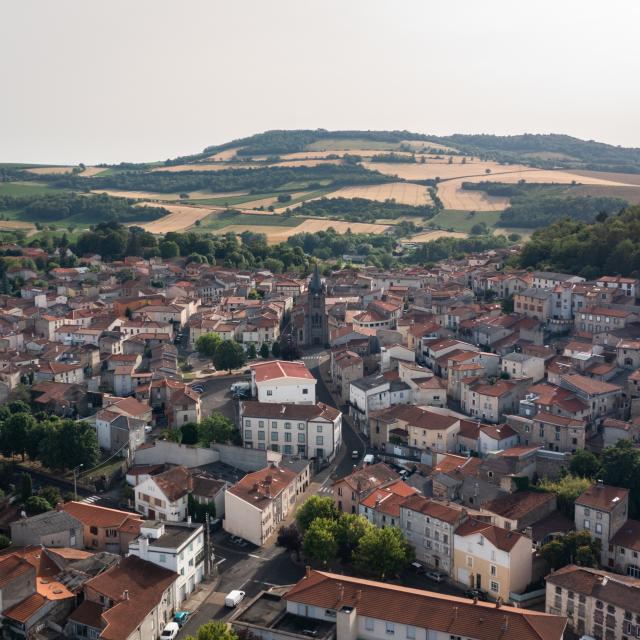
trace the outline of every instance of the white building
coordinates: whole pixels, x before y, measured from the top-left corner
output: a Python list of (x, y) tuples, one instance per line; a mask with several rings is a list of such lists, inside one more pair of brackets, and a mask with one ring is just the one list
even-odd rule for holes
[(169, 524), (157, 521), (145, 521), (141, 527), (139, 537), (129, 543), (129, 555), (135, 556), (178, 574), (178, 578), (175, 584), (175, 601), (178, 606), (202, 581), (204, 577), (205, 561), (205, 550), (203, 526), (199, 524), (183, 523), (175, 523)]
[(356, 423), (366, 432), (368, 432), (368, 421), (370, 412), (388, 408), (391, 406), (390, 385), (389, 381), (381, 375), (377, 375), (364, 378), (350, 383), (350, 412)]
[(281, 404), (246, 401), (240, 404), (243, 443), (246, 448), (269, 449), (288, 455), (298, 455), (304, 458), (315, 458), (329, 461), (333, 460), (342, 442), (342, 415), (340, 411), (323, 403), (311, 404)]
[(190, 474), (185, 467), (179, 466), (162, 473), (145, 479), (135, 487), (135, 509), (149, 520), (157, 520), (173, 522), (180, 522), (186, 520), (188, 509), (188, 497), (190, 490)]
[(260, 402), (273, 403), (316, 404), (316, 380), (303, 362), (292, 362), (276, 360), (250, 364), (252, 395)]

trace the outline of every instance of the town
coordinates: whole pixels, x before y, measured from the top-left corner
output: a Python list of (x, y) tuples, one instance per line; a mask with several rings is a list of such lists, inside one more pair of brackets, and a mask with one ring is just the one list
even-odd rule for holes
[[(640, 448), (640, 281), (606, 274), (590, 281), (571, 274), (514, 269), (508, 265), (514, 248), (385, 272), (364, 265), (341, 268), (315, 264), (308, 276), (218, 266), (177, 258), (127, 256), (116, 262), (96, 254), (75, 256), (75, 265), (42, 272), (19, 265), (7, 271), (20, 293), (0, 297), (0, 379), (4, 550), (0, 560), (3, 629), (33, 638), (61, 631), (71, 638), (174, 638), (220, 618), (238, 632), (261, 638), (372, 638), (399, 633), (413, 640), (432, 633), (480, 639), (515, 633), (533, 638), (562, 638), (565, 633), (623, 639), (640, 631)], [(43, 248), (4, 244), (0, 251), (36, 262), (49, 259)]]

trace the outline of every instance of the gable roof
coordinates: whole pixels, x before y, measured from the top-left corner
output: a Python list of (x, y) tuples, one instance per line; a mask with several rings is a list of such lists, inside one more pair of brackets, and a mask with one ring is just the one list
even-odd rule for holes
[(524, 539), (524, 536), (514, 531), (504, 529), (491, 524), (470, 518), (456, 529), (455, 536), (467, 537), (471, 535), (480, 534), (490, 542), (497, 548), (506, 552), (510, 552), (520, 539)]
[(314, 377), (303, 362), (297, 361), (286, 361), (277, 360), (251, 364), (250, 367), (254, 374), (256, 383), (283, 378), (287, 378), (291, 377), (298, 378), (302, 378), (315, 381)]

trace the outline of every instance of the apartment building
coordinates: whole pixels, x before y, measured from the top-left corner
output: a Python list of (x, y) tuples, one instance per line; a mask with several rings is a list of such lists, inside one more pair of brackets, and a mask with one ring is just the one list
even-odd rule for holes
[(577, 531), (587, 531), (594, 537), (601, 540), (601, 557), (600, 562), (602, 566), (614, 568), (615, 564), (614, 549), (610, 542), (627, 521), (628, 513), (629, 490), (604, 484), (598, 481), (578, 497), (575, 502), (575, 527)]
[(373, 490), (397, 481), (400, 477), (398, 473), (383, 463), (371, 464), (355, 470), (349, 475), (338, 479), (332, 485), (334, 502), (341, 512), (359, 514), (361, 501)]
[(128, 555), (134, 556), (177, 574), (175, 603), (177, 608), (188, 595), (194, 591), (204, 578), (205, 558), (204, 532), (202, 524), (182, 523), (169, 523), (158, 521), (143, 521), (140, 530), (140, 536), (129, 543)]
[(298, 473), (286, 467), (271, 465), (264, 469), (248, 474), (237, 483), (228, 489), (225, 494), (225, 509), (224, 530), (232, 534), (239, 536), (258, 546), (262, 546), (268, 538), (276, 532), (279, 526), (295, 506), (298, 482)]
[(453, 538), (456, 528), (468, 518), (466, 510), (454, 503), (448, 503), (429, 499), (421, 495), (414, 494), (406, 498), (400, 506), (400, 527), (408, 541), (415, 549), (416, 560), (431, 568), (436, 569), (451, 576), (453, 571)]
[(267, 449), (281, 452), (286, 455), (298, 455), (304, 458), (314, 458), (320, 461), (329, 461), (333, 460), (342, 443), (342, 415), (340, 411), (323, 403), (312, 404), (286, 404), (245, 401), (240, 403), (239, 411), (242, 428), (243, 443), (246, 448)]
[(135, 509), (149, 520), (156, 520), (174, 522), (180, 522), (186, 519), (188, 512), (188, 498), (190, 491), (191, 477), (188, 469), (182, 466), (178, 466), (157, 475), (149, 477), (138, 484), (135, 488)]
[(502, 373), (514, 378), (531, 378), (533, 383), (536, 383), (544, 378), (545, 374), (545, 362), (543, 358), (538, 357), (518, 352), (514, 352), (504, 356), (501, 361), (501, 369)]
[(570, 630), (579, 636), (590, 637), (600, 640), (623, 640), (638, 637), (640, 633), (640, 580), (610, 573), (606, 571), (585, 567), (570, 565), (557, 570), (546, 577), (546, 612), (555, 615), (566, 616)]
[(331, 352), (330, 369), (332, 381), (340, 395), (341, 399), (345, 402), (349, 400), (350, 386), (353, 381), (361, 379), (364, 375), (364, 362), (361, 356), (354, 352), (347, 349), (342, 348)]
[(359, 509), (359, 514), (363, 516), (377, 527), (392, 526), (398, 527), (400, 522), (400, 512), (401, 506), (407, 497), (417, 493), (417, 489), (410, 486), (401, 480), (394, 482), (373, 490), (360, 502)]
[(532, 540), (517, 532), (500, 528), (492, 524), (469, 518), (455, 530), (454, 537), (454, 578), (463, 585), (485, 590), (491, 598), (509, 601), (511, 593), (522, 593), (532, 581)]
[(516, 413), (520, 402), (525, 396), (530, 383), (530, 379), (510, 380), (497, 380), (493, 384), (487, 380), (470, 378), (461, 382), (461, 405), (462, 411), (481, 420), (492, 423), (501, 422), (506, 414)]

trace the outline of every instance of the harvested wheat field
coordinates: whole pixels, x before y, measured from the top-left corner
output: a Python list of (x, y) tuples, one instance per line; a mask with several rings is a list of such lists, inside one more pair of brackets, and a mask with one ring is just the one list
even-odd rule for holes
[(467, 238), (469, 234), (462, 232), (451, 232), (443, 230), (435, 230), (433, 231), (423, 232), (413, 236), (403, 242), (420, 243), (430, 242), (442, 237), (463, 238)]
[(505, 209), (509, 204), (509, 198), (497, 196), (489, 196), (483, 191), (467, 190), (462, 188), (462, 183), (467, 180), (458, 179), (443, 182), (438, 185), (437, 193), (445, 209), (449, 209), (467, 211), (500, 211)]
[(327, 198), (364, 198), (382, 202), (386, 200), (393, 199), (398, 203), (415, 206), (433, 204), (427, 187), (410, 183), (397, 182), (399, 183), (387, 183), (374, 185), (343, 187), (326, 195)]
[[(521, 165), (501, 165), (495, 162), (453, 163), (430, 163), (428, 161), (424, 164), (420, 163), (393, 163), (363, 162), (363, 166), (370, 170), (376, 170), (386, 175), (394, 175), (406, 180), (423, 180), (439, 178), (444, 180), (462, 177), (481, 176), (526, 170), (528, 167)], [(490, 169), (490, 174), (486, 174), (486, 169)]]
[(83, 177), (92, 177), (101, 173), (107, 170), (105, 167), (100, 167), (93, 166), (89, 167), (86, 167), (82, 172), (77, 175)]
[(632, 204), (640, 204), (640, 185), (636, 186), (620, 186), (598, 185), (580, 185), (571, 188), (571, 195), (601, 197), (614, 197), (621, 198)]
[(42, 175), (59, 175), (68, 174), (73, 171), (74, 167), (68, 166), (49, 166), (47, 167), (41, 167), (26, 169), (26, 171), (33, 174)]
[[(133, 223), (129, 226), (138, 226), (154, 234), (162, 234), (173, 231), (180, 231), (192, 226), (195, 222), (204, 218), (217, 209), (209, 207), (196, 207), (184, 205), (174, 205), (162, 205), (171, 213), (161, 218), (153, 221), (138, 223)], [(140, 204), (151, 205), (154, 203), (141, 203)]]
[(214, 161), (222, 161), (222, 162), (231, 160), (235, 157), (237, 153), (242, 147), (236, 147), (232, 148), (229, 148), (214, 154), (207, 158)]
[[(277, 196), (273, 196), (255, 200), (243, 202), (240, 206), (241, 206), (243, 210), (250, 209), (256, 209), (260, 207), (268, 207), (272, 205), (277, 205), (281, 208), (286, 209), (286, 203), (279, 203)], [(309, 191), (291, 192), (292, 199), (301, 198), (312, 192)]]
[[(623, 182), (597, 177), (603, 175), (595, 172), (590, 176), (582, 176), (575, 172), (560, 170), (550, 170), (530, 168), (523, 168), (525, 169), (510, 171), (503, 173), (496, 172), (485, 176), (475, 177), (469, 182), (489, 181), (511, 183), (523, 180), (530, 183), (561, 184), (570, 184), (574, 182), (581, 184), (619, 186), (628, 186)], [(620, 176), (623, 174), (608, 174)]]
[(27, 231), (27, 235), (31, 235), (37, 231), (35, 225), (32, 223), (22, 221), (14, 220), (7, 220), (9, 221), (0, 220), (0, 230), (8, 230), (12, 231), (21, 230)]
[(329, 156), (336, 156), (341, 158), (345, 155), (355, 155), (365, 157), (369, 157), (383, 153), (389, 153), (393, 152), (396, 155), (404, 155), (409, 156), (414, 155), (409, 152), (393, 150), (367, 149), (350, 149), (348, 150), (314, 150), (284, 154), (280, 156), (282, 161), (293, 160), (320, 159), (325, 159)]
[(444, 152), (449, 151), (457, 151), (454, 148), (444, 145), (430, 141), (412, 140), (404, 140), (400, 144), (408, 146), (413, 149), (419, 150), (424, 148), (440, 150)]
[[(629, 185), (640, 186), (640, 174), (635, 174), (612, 172), (599, 172), (593, 171), (571, 170), (570, 173), (576, 174), (582, 178), (595, 179), (601, 179)], [(591, 184), (582, 179), (578, 179), (578, 182), (581, 182), (585, 184)]]
[(338, 233), (344, 233), (349, 229), (354, 233), (383, 233), (389, 229), (389, 225), (361, 223), (354, 223), (342, 221), (322, 219), (308, 219), (294, 227), (285, 227), (261, 225), (249, 225), (243, 224), (229, 225), (215, 231), (218, 234), (224, 234), (229, 232), (233, 232), (239, 234), (245, 231), (250, 231), (256, 233), (264, 233), (267, 237), (268, 244), (275, 244), (286, 241), (291, 236), (300, 233), (314, 233), (320, 231), (325, 231), (331, 227)]

